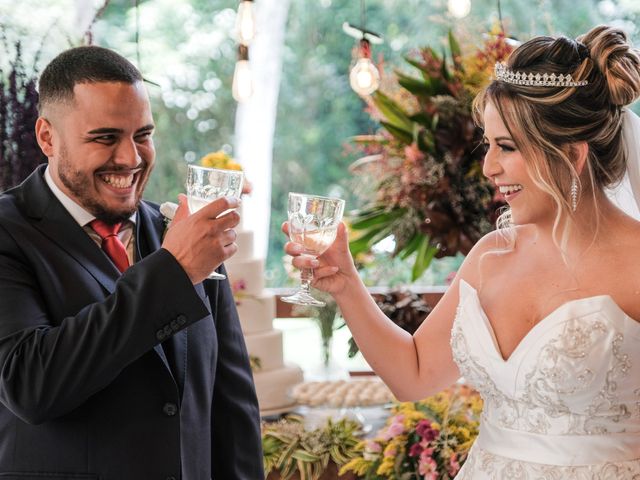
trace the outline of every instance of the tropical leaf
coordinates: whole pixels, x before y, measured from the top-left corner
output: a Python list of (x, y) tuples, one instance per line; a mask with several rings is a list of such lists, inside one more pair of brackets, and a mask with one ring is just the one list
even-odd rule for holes
[(430, 245), (430, 236), (423, 236), (417, 250), (417, 255), (412, 270), (412, 281), (414, 281), (421, 277), (421, 276), (430, 264), (438, 250), (438, 248)]
[(441, 69), (441, 73), (444, 79), (448, 82), (452, 80), (453, 76), (448, 67), (446, 55), (446, 52), (443, 51), (442, 64)]
[(320, 457), (316, 455), (310, 453), (302, 449), (298, 449), (293, 452), (292, 457), (298, 460), (300, 460), (304, 462), (314, 462), (318, 461)]
[(413, 127), (409, 131), (398, 128), (395, 126), (384, 121), (380, 121), (381, 125), (392, 135), (398, 140), (403, 143), (407, 144), (411, 144), (413, 139)]
[(397, 78), (400, 85), (411, 93), (415, 95), (424, 96), (429, 96), (433, 95), (433, 88), (430, 80), (421, 79), (421, 80), (404, 74), (398, 71), (395, 72)]
[(407, 114), (400, 106), (389, 97), (380, 91), (376, 91), (372, 97), (374, 103), (385, 118), (387, 123), (393, 125), (395, 128), (407, 131), (412, 131), (412, 123)]
[(463, 66), (460, 60), (462, 53), (461, 48), (457, 40), (454, 35), (452, 30), (449, 30), (448, 37), (449, 45), (454, 66), (456, 70), (463, 71)]
[(300, 476), (300, 480), (315, 480), (313, 473), (312, 464), (307, 463), (303, 461), (298, 461), (297, 466)]
[(293, 441), (284, 448), (278, 459), (277, 463), (277, 467), (282, 471), (285, 466), (289, 464), (293, 463), (292, 458), (293, 452), (297, 449), (298, 445), (298, 441)]
[(413, 122), (421, 125), (426, 127), (427, 128), (431, 125), (432, 119), (432, 115), (431, 115), (424, 111), (421, 111), (414, 114), (409, 117), (412, 121)]
[(423, 235), (421, 234), (415, 234), (409, 242), (401, 249), (396, 253), (402, 260), (406, 260), (411, 254), (415, 252), (422, 243)]
[(416, 138), (416, 142), (420, 150), (424, 152), (435, 153), (435, 137), (432, 131), (430, 131), (427, 129), (422, 129), (419, 133)]
[(367, 252), (371, 249), (371, 247), (391, 234), (392, 224), (386, 224), (384, 225), (373, 228), (363, 235), (355, 240), (349, 243), (350, 252), (354, 256), (360, 253)]
[(385, 207), (375, 207), (371, 209), (362, 211), (357, 211), (352, 214), (352, 219), (351, 228), (355, 230), (361, 230), (368, 229), (374, 226), (386, 223), (395, 219), (400, 218), (406, 214), (406, 209), (401, 208), (397, 209), (389, 210)]

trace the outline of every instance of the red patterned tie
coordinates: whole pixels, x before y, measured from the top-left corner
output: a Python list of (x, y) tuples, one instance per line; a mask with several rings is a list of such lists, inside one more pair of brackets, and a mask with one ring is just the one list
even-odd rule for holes
[(120, 272), (124, 272), (128, 268), (130, 264), (125, 246), (117, 235), (120, 229), (122, 224), (119, 223), (112, 225), (96, 219), (89, 223), (91, 227), (102, 239), (102, 248), (111, 259)]

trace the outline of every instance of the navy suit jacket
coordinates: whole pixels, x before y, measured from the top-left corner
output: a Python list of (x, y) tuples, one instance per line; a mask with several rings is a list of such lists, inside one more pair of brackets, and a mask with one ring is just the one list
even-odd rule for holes
[(112, 262), (60, 204), (43, 179), (44, 167), (39, 167), (24, 183), (0, 196), (0, 479), (197, 480), (263, 480), (258, 407), (246, 349), (228, 281), (207, 281), (194, 287), (174, 256), (160, 247), (164, 224), (156, 205), (141, 202), (136, 223), (137, 262), (121, 275)]

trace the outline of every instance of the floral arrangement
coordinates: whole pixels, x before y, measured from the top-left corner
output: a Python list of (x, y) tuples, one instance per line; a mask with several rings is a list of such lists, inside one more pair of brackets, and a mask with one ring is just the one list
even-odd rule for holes
[[(237, 170), (241, 171), (243, 170), (242, 166), (226, 153), (219, 149), (218, 151), (209, 153), (202, 157), (199, 162), (201, 166), (212, 168), (227, 170)], [(251, 183), (248, 180), (245, 174), (243, 183), (242, 194), (250, 194), (253, 188)]]
[(382, 127), (377, 134), (354, 137), (357, 149), (367, 155), (354, 163), (352, 170), (370, 179), (374, 188), (367, 193), (368, 205), (353, 216), (351, 228), (359, 234), (350, 244), (353, 256), (370, 251), (375, 244), (393, 234), (395, 241), (394, 254), (403, 259), (415, 254), (411, 280), (419, 278), (433, 259), (468, 252), (476, 241), (492, 229), (499, 203), (494, 200), (494, 189), (482, 173), (483, 150), (481, 146), (482, 132), (474, 123), (471, 108), (473, 98), (489, 80), (495, 63), (507, 57), (511, 50), (503, 33), (493, 34), (483, 46), (464, 55), (455, 37), (449, 33), (449, 54), (438, 55), (431, 47), (420, 49), (417, 58), (407, 56), (406, 61), (420, 72), (419, 79), (396, 70), (394, 77), (385, 76), (382, 89), (369, 99), (368, 112)]
[(309, 431), (305, 430), (301, 417), (290, 415), (284, 419), (271, 423), (262, 423), (262, 438), (264, 469), (269, 479), (278, 478), (285, 480), (296, 478), (303, 480), (319, 480), (332, 462), (339, 467), (344, 465), (357, 455), (355, 448), (358, 443), (361, 432), (360, 424), (352, 420), (344, 419), (334, 422), (330, 418), (324, 427)]
[(455, 477), (466, 459), (469, 450), (478, 434), (479, 419), (482, 408), (482, 401), (478, 393), (464, 385), (456, 385), (422, 401), (413, 403), (398, 403), (393, 407), (392, 414), (384, 426), (374, 438), (361, 441), (357, 446), (358, 456), (342, 467), (340, 473), (352, 472), (369, 480), (404, 479), (449, 480)]
[(221, 169), (232, 170), (242, 170), (242, 166), (238, 163), (222, 150), (217, 150), (219, 151), (209, 153), (204, 156), (200, 160), (200, 164), (205, 167)]

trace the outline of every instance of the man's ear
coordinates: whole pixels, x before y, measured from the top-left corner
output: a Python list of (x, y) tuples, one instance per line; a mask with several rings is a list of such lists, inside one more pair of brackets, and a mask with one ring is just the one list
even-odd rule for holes
[(575, 168), (578, 174), (581, 175), (586, 163), (589, 151), (589, 147), (587, 142), (582, 141), (580, 142), (572, 143), (570, 147), (573, 159), (575, 163)]
[(43, 117), (38, 117), (35, 127), (36, 138), (39, 145), (44, 154), (49, 158), (53, 157), (54, 153), (53, 142), (53, 135), (54, 137), (53, 127), (49, 121)]

